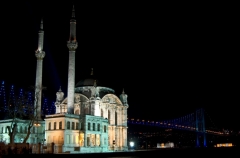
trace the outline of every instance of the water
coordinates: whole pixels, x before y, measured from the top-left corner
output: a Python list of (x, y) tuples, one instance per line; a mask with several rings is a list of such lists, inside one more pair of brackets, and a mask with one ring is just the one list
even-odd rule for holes
[[(181, 157), (188, 158), (186, 157), (192, 158), (201, 157), (220, 157), (224, 156), (231, 157), (235, 157), (239, 154), (240, 148), (235, 147), (223, 148), (193, 148), (175, 149), (177, 148), (169, 149), (165, 149), (145, 150), (141, 151), (141, 150), (136, 151), (124, 152), (120, 152), (102, 153), (82, 154), (45, 154), (43, 155), (39, 154), (21, 155), (25, 157), (33, 157), (37, 156), (46, 157), (51, 157), (51, 158), (55, 157), (60, 158), (61, 156), (65, 158), (67, 157), (72, 158), (72, 157), (81, 158), (86, 158), (84, 157), (93, 158), (93, 157), (100, 158), (157, 158), (165, 156), (170, 157)], [(19, 158), (20, 155), (2, 155), (2, 158), (6, 157), (10, 157), (10, 158), (14, 157), (18, 157)]]

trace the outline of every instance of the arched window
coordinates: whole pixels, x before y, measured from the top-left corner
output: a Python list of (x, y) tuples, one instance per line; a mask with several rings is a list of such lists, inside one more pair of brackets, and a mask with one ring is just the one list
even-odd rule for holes
[(56, 130), (56, 122), (54, 122), (54, 130)]
[(80, 129), (79, 128), (79, 123), (76, 123), (76, 130)]
[(103, 109), (101, 109), (101, 117), (103, 117)]
[(20, 128), (20, 133), (23, 133), (23, 130), (21, 125)]
[(99, 128), (96, 130), (100, 131), (100, 125), (99, 123), (97, 128)]
[(35, 127), (33, 127), (33, 133), (35, 133)]
[(8, 133), (7, 127), (5, 127), (5, 133)]
[(95, 123), (93, 123), (93, 131), (95, 131)]
[(59, 129), (62, 129), (62, 122), (63, 121), (59, 122)]
[(24, 131), (24, 133), (27, 133), (27, 126), (25, 126)]
[(117, 116), (117, 112), (115, 110), (115, 125), (117, 125), (117, 121), (118, 117)]
[(106, 133), (106, 125), (104, 125), (104, 133)]
[(70, 122), (68, 120), (67, 125), (67, 129), (71, 130), (70, 129)]
[(72, 130), (75, 130), (75, 124), (76, 123), (72, 122)]
[(51, 122), (49, 122), (48, 129), (49, 130), (51, 130)]
[(110, 118), (111, 114), (109, 109), (108, 112), (108, 120), (110, 124)]
[(88, 123), (88, 130), (90, 130), (90, 123)]

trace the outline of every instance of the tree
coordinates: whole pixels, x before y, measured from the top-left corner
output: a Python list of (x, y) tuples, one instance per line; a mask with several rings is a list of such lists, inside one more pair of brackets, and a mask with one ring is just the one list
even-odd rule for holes
[(38, 115), (37, 112), (35, 113), (36, 109), (37, 111), (38, 106), (37, 108), (38, 103), (38, 99), (39, 91), (35, 90), (35, 101), (34, 105), (36, 106), (32, 107), (29, 107), (28, 105), (28, 107), (31, 112), (28, 116), (28, 120), (26, 121), (28, 121), (27, 128), (27, 134), (23, 141), (23, 143), (26, 143), (31, 133), (31, 129), (34, 125), (34, 122), (39, 120), (36, 119), (38, 119)]
[(8, 134), (10, 138), (10, 143), (14, 143), (14, 139), (16, 134), (17, 126), (17, 124), (19, 120), (20, 117), (21, 119), (23, 112), (22, 114), (23, 104), (24, 106), (23, 100), (19, 98), (14, 96), (14, 97), (8, 100), (7, 112), (6, 114), (8, 119), (11, 119), (11, 123), (10, 126), (7, 126)]
[[(18, 97), (14, 96), (13, 98), (9, 99), (7, 109), (7, 114), (6, 112), (7, 118), (11, 120), (11, 122), (10, 126), (7, 126), (8, 134), (10, 138), (10, 143), (14, 143), (14, 140), (17, 133), (17, 127), (20, 122), (24, 122), (26, 124), (27, 128), (27, 132), (25, 136), (23, 135), (22, 135), (24, 138), (23, 143), (26, 143), (31, 133), (31, 129), (34, 125), (35, 121), (37, 120), (37, 116), (35, 112), (37, 108), (37, 106), (33, 106), (30, 102), (29, 98), (24, 97), (26, 96)], [(33, 105), (37, 105), (37, 97), (38, 93), (36, 90), (35, 95), (35, 104)]]

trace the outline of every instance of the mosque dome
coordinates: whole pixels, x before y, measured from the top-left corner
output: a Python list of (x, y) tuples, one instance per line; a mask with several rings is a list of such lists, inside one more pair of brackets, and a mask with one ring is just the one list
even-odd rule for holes
[(96, 80), (96, 84), (97, 86), (101, 86), (100, 82), (97, 80), (97, 79), (92, 78), (88, 78), (86, 79), (80, 80), (76, 85), (75, 87), (79, 87), (90, 86), (94, 86), (94, 84), (95, 80)]
[[(90, 86), (94, 86), (96, 84), (96, 86), (102, 86), (98, 79), (97, 80), (94, 74), (93, 76), (93, 67), (90, 75), (91, 76), (89, 76), (85, 79), (81, 80), (78, 82), (77, 83), (75, 86), (75, 88), (80, 87)], [(95, 82), (96, 80), (96, 83)]]
[(88, 97), (89, 99), (92, 96), (91, 91), (93, 87), (96, 87), (96, 91), (98, 91), (98, 96), (101, 98), (107, 94), (112, 94), (116, 92), (111, 88), (109, 88), (109, 87), (104, 84), (106, 83), (99, 82), (99, 81), (93, 74), (93, 68), (90, 76), (89, 76), (85, 79), (79, 81), (75, 86), (75, 93), (80, 93)]

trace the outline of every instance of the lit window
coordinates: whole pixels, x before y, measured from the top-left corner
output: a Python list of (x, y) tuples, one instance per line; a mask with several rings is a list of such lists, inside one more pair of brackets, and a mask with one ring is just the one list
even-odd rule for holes
[(59, 122), (59, 129), (62, 129), (62, 122)]
[(98, 124), (98, 131), (100, 131), (100, 124)]
[(117, 112), (115, 112), (115, 125), (117, 125)]
[(56, 130), (56, 122), (54, 122), (54, 130)]
[(90, 123), (88, 123), (88, 130), (90, 130)]
[(67, 129), (70, 129), (70, 122), (68, 120), (67, 125)]
[(80, 129), (79, 128), (79, 123), (76, 123), (76, 130)]
[(106, 134), (106, 125), (104, 125), (104, 131)]
[(76, 129), (75, 128), (75, 124), (76, 123), (72, 122), (72, 130)]

